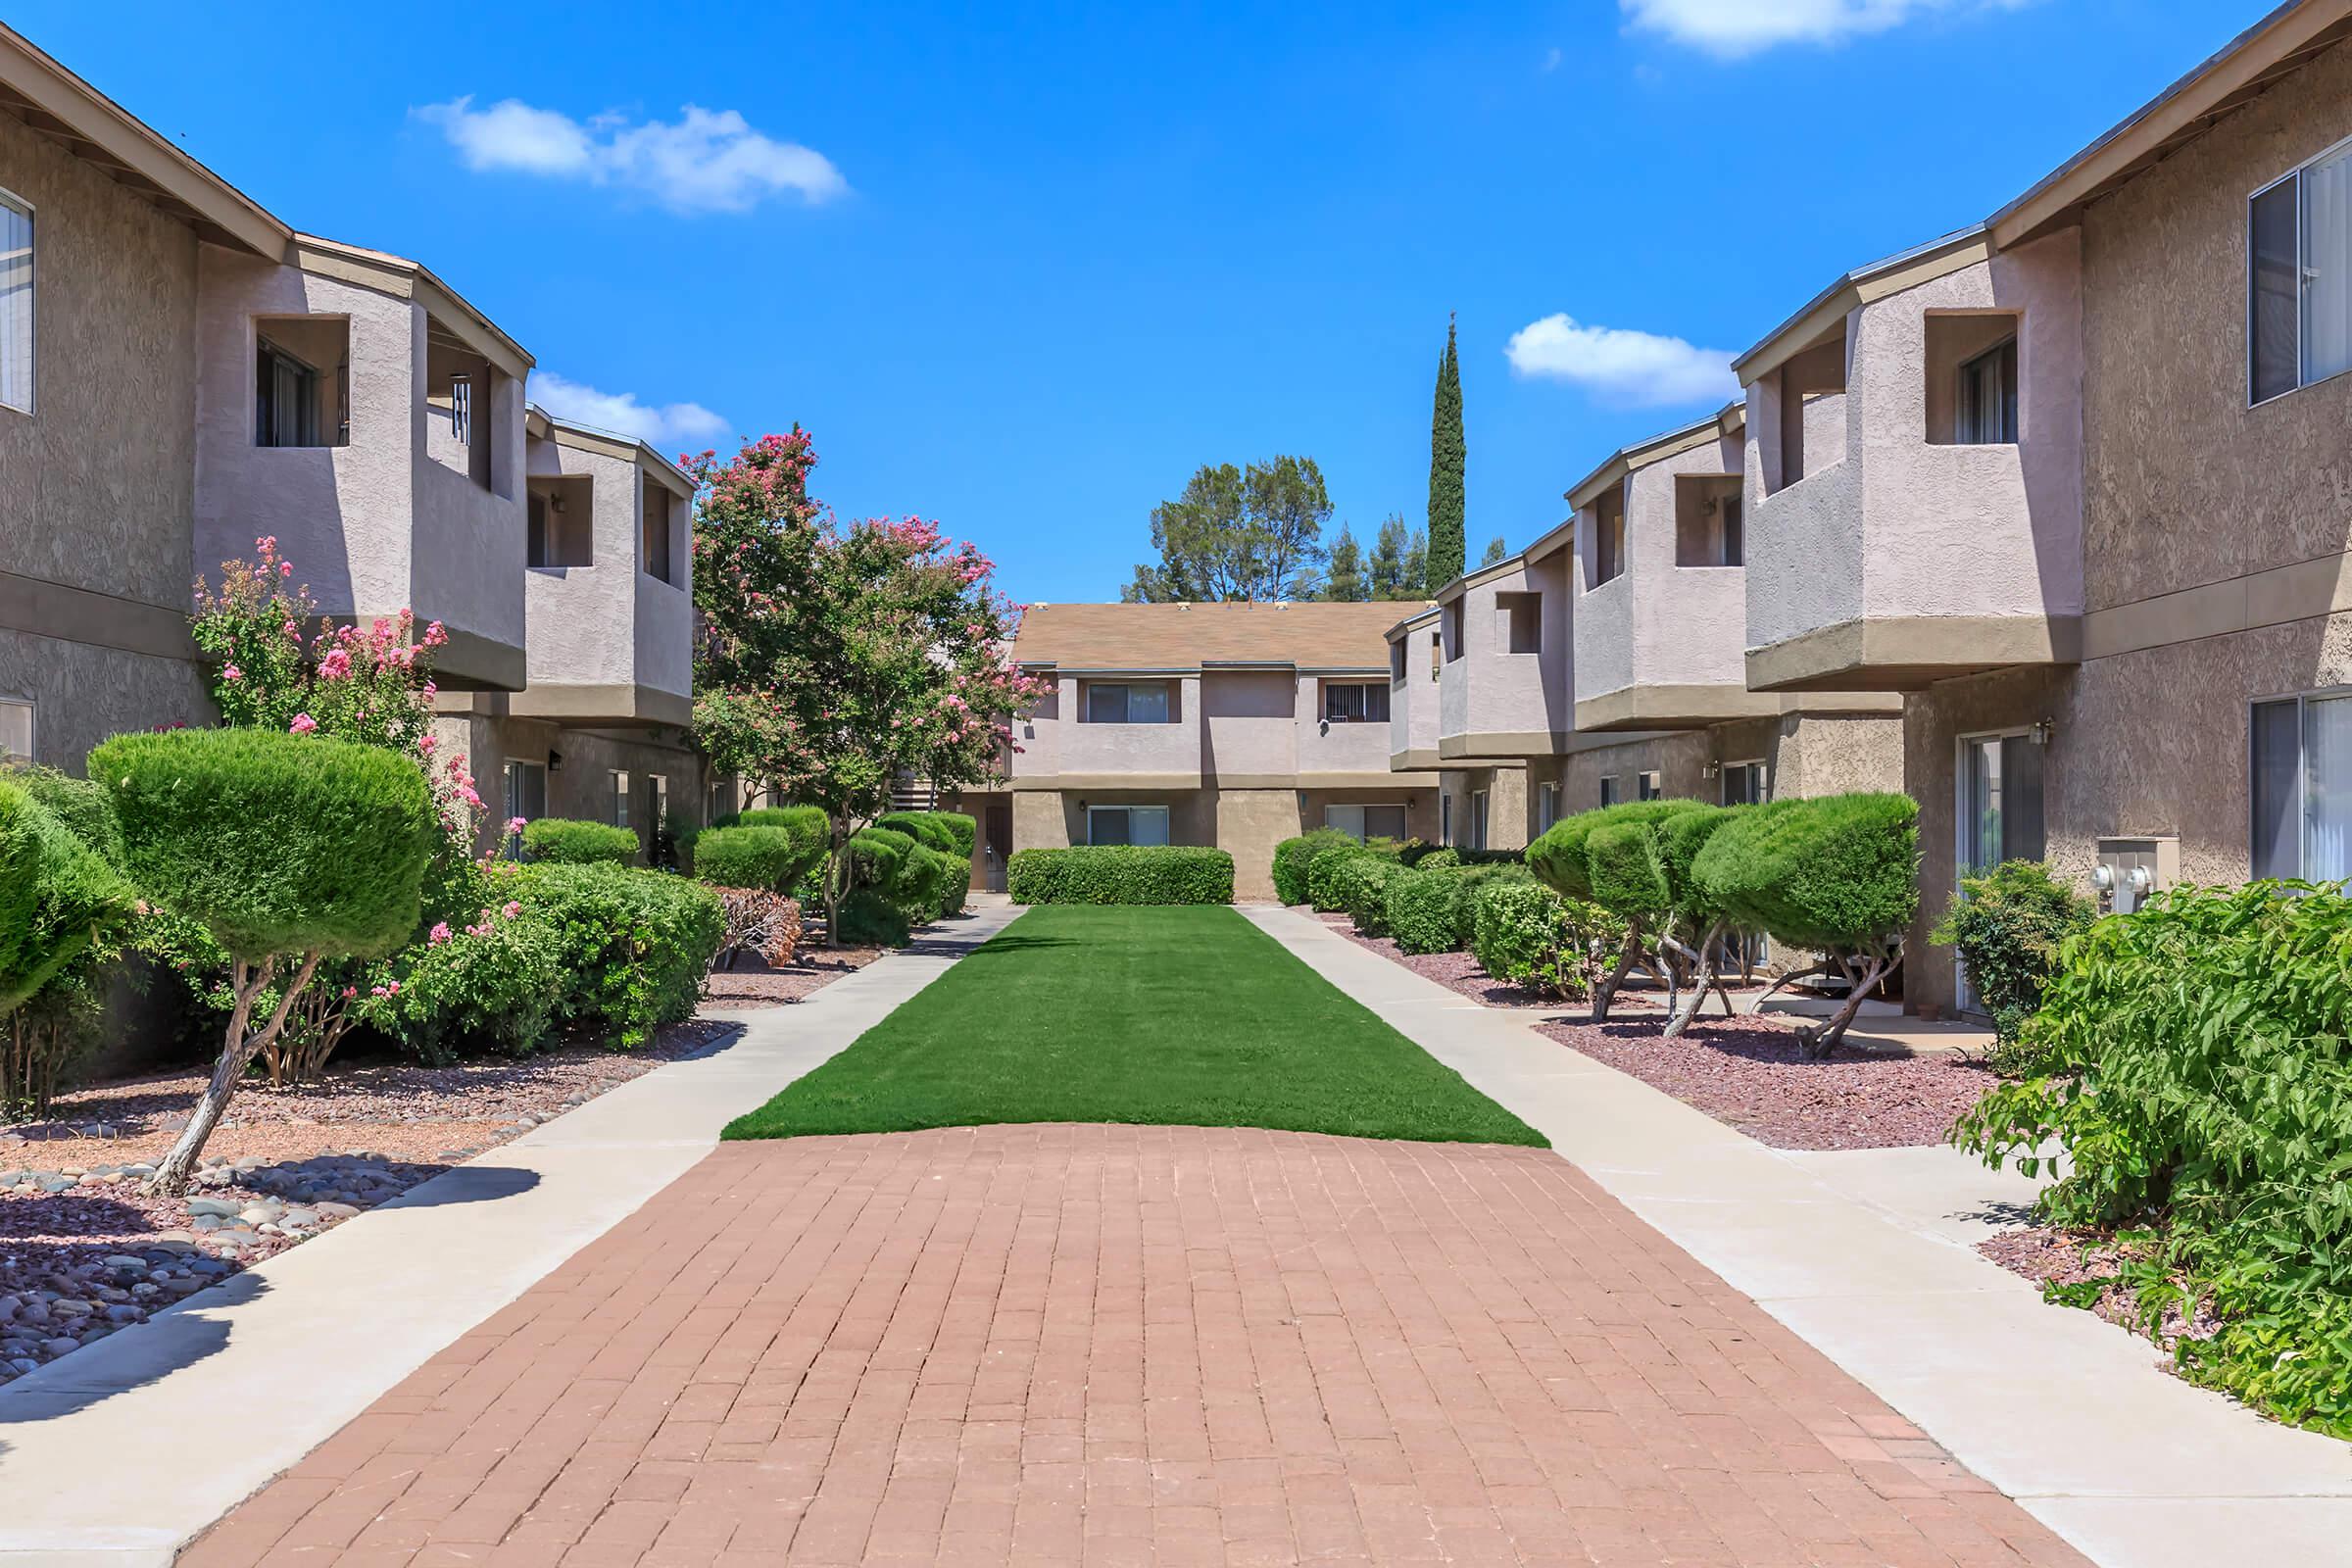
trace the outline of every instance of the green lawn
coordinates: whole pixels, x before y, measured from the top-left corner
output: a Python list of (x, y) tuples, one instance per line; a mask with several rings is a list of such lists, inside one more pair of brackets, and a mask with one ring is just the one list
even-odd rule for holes
[(726, 1129), (730, 1140), (1001, 1123), (1090, 1122), (1253, 1127), (1385, 1138), (1544, 1146), (1544, 1139), (1289, 954), (1230, 907), (1106, 907), (1047, 906), (1030, 910), (830, 1060)]

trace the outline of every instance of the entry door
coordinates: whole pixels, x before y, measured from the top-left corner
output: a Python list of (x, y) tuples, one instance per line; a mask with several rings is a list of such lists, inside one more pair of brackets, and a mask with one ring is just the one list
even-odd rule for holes
[[(1978, 874), (2009, 859), (2042, 859), (2046, 854), (2042, 749), (2028, 732), (1964, 737), (1960, 742), (1956, 787), (1957, 826), (1955, 894), (1958, 879)], [(1955, 958), (1959, 1006), (1966, 1011), (1982, 1012), (1981, 1004), (1962, 967)]]
[(984, 841), (981, 869), (983, 890), (992, 893), (1006, 892), (1006, 863), (1011, 853), (1012, 815), (1009, 804), (990, 804), (984, 812)]

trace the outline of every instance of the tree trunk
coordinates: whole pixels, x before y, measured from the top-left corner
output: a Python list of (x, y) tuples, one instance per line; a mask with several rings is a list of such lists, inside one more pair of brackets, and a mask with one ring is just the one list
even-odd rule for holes
[(1642, 952), (1642, 934), (1640, 921), (1630, 923), (1625, 941), (1610, 974), (1594, 987), (1590, 1021), (1593, 1023), (1605, 1022), (1615, 994), (1628, 977)]
[(1871, 954), (1862, 978), (1851, 985), (1841, 1006), (1821, 1026), (1799, 1028), (1798, 1035), (1800, 1053), (1806, 1059), (1817, 1060), (1824, 1058), (1838, 1045), (1867, 996), (1892, 969), (1894, 963), (1883, 954)]
[(241, 959), (232, 961), (232, 988), (236, 1000), (225, 1034), (223, 1047), (209, 1083), (192, 1110), (188, 1126), (146, 1186), (148, 1194), (174, 1197), (185, 1192), (207, 1140), (218, 1124), (244, 1072), (258, 1051), (275, 1041), (291, 1005), (316, 969), (320, 956), (312, 952), (286, 988), (263, 1030), (249, 1037), (245, 1034), (253, 1004), (274, 970), (275, 958), (268, 958), (254, 971)]
[(1826, 959), (1804, 969), (1790, 972), (1776, 979), (1757, 1000), (1755, 1010), (1761, 1012), (1763, 1004), (1782, 989), (1800, 979), (1832, 973), (1832, 963)]
[(839, 909), (849, 862), (847, 847), (848, 834), (844, 832), (841, 819), (835, 817), (832, 821), (833, 844), (832, 853), (825, 869), (824, 890), (827, 918), (827, 949), (833, 950), (841, 948)]
[(1719, 921), (1709, 927), (1699, 944), (1696, 956), (1696, 977), (1687, 1004), (1674, 1007), (1663, 1033), (1666, 1038), (1675, 1038), (1685, 1033), (1701, 1009), (1710, 988), (1723, 996), (1728, 1014), (1730, 1007), (1729, 999), (1721, 984), (1719, 959), (1724, 924)]

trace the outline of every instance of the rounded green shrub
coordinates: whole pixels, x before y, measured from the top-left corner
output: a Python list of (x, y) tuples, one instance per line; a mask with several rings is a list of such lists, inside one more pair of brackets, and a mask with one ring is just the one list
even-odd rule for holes
[(121, 822), (130, 879), (145, 896), (203, 925), (234, 956), (254, 963), (273, 956), (315, 952), (330, 956), (379, 956), (409, 938), (417, 925), (423, 872), (438, 838), (425, 780), (414, 760), (388, 749), (255, 730), (182, 730), (115, 737), (90, 753), (90, 772), (107, 789)]
[(642, 847), (637, 833), (632, 829), (589, 820), (543, 818), (528, 822), (521, 834), (522, 849), (530, 859), (554, 863), (634, 863)]
[(1971, 984), (1992, 1018), (1998, 1043), (1994, 1062), (2003, 1071), (2017, 1071), (2032, 1065), (2019, 1049), (2024, 1023), (2036, 1011), (2067, 939), (2087, 928), (2097, 916), (2094, 903), (2056, 879), (2044, 863), (2021, 859), (2006, 861), (1982, 874), (1961, 879), (1959, 897), (1931, 935), (1933, 941), (1957, 948)]
[(1457, 866), (1463, 863), (1459, 852), (1451, 847), (1439, 847), (1428, 851), (1417, 858), (1409, 862), (1413, 869), (1434, 870)]
[(1094, 846), (1018, 850), (1008, 861), (1007, 888), (1012, 901), (1019, 904), (1167, 905), (1231, 905), (1235, 891), (1233, 856), (1223, 850), (1184, 846)]
[(1367, 855), (1350, 858), (1339, 870), (1339, 906), (1348, 913), (1357, 933), (1380, 938), (1390, 934), (1387, 919), (1387, 889), (1390, 882), (1406, 871), (1399, 862), (1378, 856)]
[(30, 764), (0, 770), (0, 780), (15, 784), (112, 867), (122, 869), (125, 852), (121, 827), (111, 800), (103, 786), (93, 779), (77, 778), (54, 768)]
[(1777, 801), (1740, 809), (1710, 837), (1694, 858), (1691, 873), (1699, 891), (1735, 924), (1795, 947), (1827, 952), (1885, 940), (1901, 932), (1917, 911), (1917, 803), (1903, 794), (1859, 794)]
[(1431, 870), (1411, 869), (1390, 879), (1385, 886), (1385, 917), (1389, 933), (1406, 954), (1425, 955), (1454, 951), (1471, 885), (1466, 868), (1455, 866)]
[(10, 1012), (35, 995), (130, 909), (131, 891), (112, 865), (15, 782), (0, 777), (0, 1016)]
[(736, 826), (706, 829), (696, 837), (691, 850), (693, 873), (698, 880), (712, 886), (784, 892), (798, 882), (821, 856), (822, 850), (789, 829), (769, 826)]
[(1272, 876), (1278, 900), (1286, 906), (1298, 906), (1309, 902), (1308, 865), (1317, 853), (1330, 847), (1355, 844), (1350, 836), (1331, 828), (1320, 828), (1277, 843), (1272, 858)]
[(593, 1032), (612, 1045), (627, 1050), (645, 1044), (659, 1024), (681, 1021), (692, 1014), (706, 974), (726, 931), (724, 909), (716, 895), (697, 881), (651, 870), (601, 863), (547, 863), (522, 866), (511, 885), (524, 920), (538, 924), (550, 935), (561, 981), (552, 1008), (558, 1027)]
[(416, 945), (395, 957), (385, 970), (398, 985), (360, 1003), (361, 1020), (392, 1037), (421, 1061), (434, 1066), (479, 1051), (518, 1056), (541, 1048), (550, 1032), (559, 1002), (571, 980), (560, 967), (558, 941), (547, 920), (534, 910), (517, 917), (493, 919), (485, 929), (467, 929), (439, 942)]
[(1597, 906), (1562, 896), (1530, 877), (1490, 878), (1472, 895), (1473, 924), (1470, 950), (1489, 976), (1566, 998), (1582, 997), (1590, 991), (1602, 956), (1613, 953), (1623, 940), (1625, 924)]
[[(1560, 819), (1524, 852), (1524, 862), (1540, 880), (1559, 893), (1586, 901), (1606, 903), (1596, 890), (1588, 850), (1594, 833), (1629, 824), (1647, 824), (1687, 811), (1705, 808), (1701, 803), (1685, 799), (1623, 802)], [(1644, 878), (1621, 858), (1615, 861), (1617, 872), (1634, 875), (1633, 887), (1640, 890)], [(1614, 835), (1606, 842), (1623, 847), (1623, 837)]]
[(1340, 912), (1347, 907), (1340, 879), (1348, 865), (1359, 859), (1396, 860), (1395, 849), (1363, 845), (1349, 838), (1316, 851), (1308, 860), (1307, 888), (1309, 905), (1318, 912)]

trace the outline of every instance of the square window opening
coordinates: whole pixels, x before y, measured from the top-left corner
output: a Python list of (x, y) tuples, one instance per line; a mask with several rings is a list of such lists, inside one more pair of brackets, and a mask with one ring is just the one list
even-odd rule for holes
[(535, 568), (588, 567), (594, 564), (593, 532), (594, 492), (592, 479), (586, 476), (531, 479), (527, 492), (526, 564)]
[(2248, 214), (2247, 342), (2249, 403), (2257, 404), (2352, 369), (2352, 145), (2340, 144), (2250, 197)]
[(642, 533), (640, 563), (643, 572), (666, 584), (679, 585), (682, 575), (677, 558), (676, 517), (680, 499), (649, 473), (642, 480)]
[(1743, 565), (1742, 480), (1739, 475), (1678, 474), (1675, 486), (1676, 527), (1676, 565), (1685, 568)]
[(1169, 808), (1164, 806), (1097, 806), (1088, 808), (1088, 844), (1099, 846), (1133, 846), (1155, 847), (1169, 844)]
[(1368, 682), (1325, 682), (1323, 686), (1324, 706), (1323, 718), (1329, 723), (1388, 722), (1391, 713), (1389, 686)]
[(1843, 400), (1847, 387), (1845, 329), (1840, 325), (1828, 337), (1791, 357), (1771, 374), (1777, 417), (1777, 439), (1765, 447), (1765, 483), (1768, 494), (1797, 483), (1812, 472), (1821, 471), (1842, 461), (1844, 454)]
[(496, 413), (498, 374), (486, 357), (472, 350), (435, 318), (427, 318), (426, 387), (427, 457), (486, 490), (495, 488), (494, 455), (502, 434)]
[(0, 404), (26, 414), (33, 412), (35, 218), (30, 205), (0, 189)]
[(1542, 650), (1542, 592), (1503, 592), (1495, 595), (1496, 614), (1501, 642), (1508, 653), (1516, 655), (1540, 654)]
[(1091, 682), (1085, 687), (1085, 722), (1102, 724), (1165, 724), (1175, 721), (1171, 688), (1167, 683), (1137, 684)]
[(1625, 568), (1626, 535), (1625, 500), (1622, 488), (1612, 487), (1596, 498), (1592, 510), (1590, 565), (1591, 587), (1596, 588), (1622, 574)]
[(254, 394), (256, 446), (278, 448), (338, 447), (350, 444), (350, 321), (342, 317), (279, 317), (255, 318), (256, 361)]
[(1979, 445), (2015, 444), (2020, 437), (2019, 342), (2022, 318), (2015, 313), (1978, 314), (1938, 313), (1926, 318), (1926, 440), (1935, 445)]

